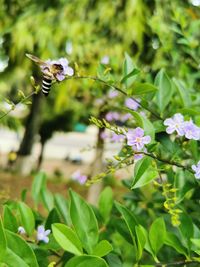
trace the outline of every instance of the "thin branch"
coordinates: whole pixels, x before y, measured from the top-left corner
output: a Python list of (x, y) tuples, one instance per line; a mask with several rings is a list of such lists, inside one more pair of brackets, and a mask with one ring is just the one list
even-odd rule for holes
[(13, 107), (11, 104), (11, 108), (1, 116), (0, 117), (0, 121), (2, 119), (15, 109), (17, 105), (18, 106), (20, 104), (24, 103), (24, 102), (35, 94), (37, 94), (36, 91), (34, 91), (32, 92), (17, 103), (15, 105), (13, 102)]
[(167, 164), (170, 165), (178, 167), (188, 171), (193, 174), (193, 171), (188, 167), (181, 164), (177, 162), (168, 160), (166, 159), (159, 158), (153, 154), (145, 152), (135, 152), (135, 154), (143, 154), (152, 158), (156, 160)]
[(182, 261), (167, 263), (156, 263), (155, 266), (161, 266), (159, 267), (166, 266), (164, 267), (171, 266), (183, 266), (192, 264), (197, 263), (199, 264), (199, 262), (197, 261), (192, 260), (194, 261)]
[(163, 120), (158, 114), (153, 111), (148, 107), (147, 107), (140, 102), (136, 99), (135, 98), (130, 96), (122, 89), (114, 85), (111, 85), (109, 84), (105, 81), (95, 76), (72, 76), (70, 77), (65, 78), (68, 79), (88, 79), (96, 81), (104, 84), (105, 86), (110, 87), (111, 87), (116, 90), (120, 92), (124, 95), (130, 98), (136, 102), (136, 103), (149, 112), (155, 117), (160, 120)]

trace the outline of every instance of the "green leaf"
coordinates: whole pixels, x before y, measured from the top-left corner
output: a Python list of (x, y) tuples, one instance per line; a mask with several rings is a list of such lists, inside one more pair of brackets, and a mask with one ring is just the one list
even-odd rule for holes
[(108, 267), (107, 263), (102, 259), (98, 257), (94, 256), (83, 255), (85, 256), (80, 256), (74, 257), (68, 261), (65, 265), (65, 267), (97, 267)]
[(0, 216), (0, 262), (2, 258), (4, 258), (6, 252), (7, 244), (5, 233), (5, 232), (1, 218)]
[(106, 223), (108, 222), (110, 217), (110, 213), (112, 209), (113, 203), (113, 192), (111, 188), (112, 187), (106, 187), (101, 193), (99, 198), (99, 202), (98, 207), (99, 205), (99, 211), (104, 220), (105, 224)]
[(143, 186), (149, 183), (153, 180), (158, 177), (158, 172), (152, 165), (152, 159), (151, 159), (148, 157), (143, 157), (141, 160), (136, 163), (136, 165), (134, 177), (133, 182), (131, 188), (132, 189), (138, 188)]
[(129, 109), (124, 109), (128, 112), (134, 117), (138, 125), (139, 126), (144, 129), (145, 135), (150, 135), (151, 139), (151, 141), (152, 143), (155, 139), (155, 130), (153, 125), (149, 119), (135, 111), (133, 111)]
[(28, 267), (31, 265), (29, 265), (19, 256), (11, 250), (12, 249), (7, 248), (4, 259), (2, 262), (2, 263), (6, 264), (6, 267)]
[(128, 89), (128, 92), (127, 92), (129, 96), (135, 96), (142, 95), (150, 93), (157, 92), (158, 90), (159, 89), (155, 86), (149, 83), (142, 83), (136, 82), (133, 84), (133, 88)]
[(123, 266), (119, 256), (117, 254), (113, 253), (109, 253), (106, 257), (106, 261), (108, 262), (109, 267), (121, 267)]
[(21, 218), (22, 226), (25, 228), (26, 232), (29, 236), (32, 235), (33, 232), (35, 227), (35, 221), (33, 213), (30, 207), (25, 204), (26, 203), (21, 202), (20, 201), (18, 205), (19, 209)]
[[(123, 68), (123, 76), (122, 80), (125, 79), (123, 83), (125, 84), (126, 88), (130, 87), (133, 82), (135, 81), (136, 77), (136, 75), (131, 75), (135, 72), (134, 71), (136, 68), (133, 62), (133, 61), (130, 56), (126, 53), (125, 54), (125, 58)], [(130, 73), (130, 77), (126, 77), (129, 75)]]
[(4, 214), (3, 218), (4, 228), (9, 230), (13, 232), (17, 232), (18, 230), (18, 226), (17, 221), (10, 208), (6, 205), (4, 207)]
[(184, 240), (185, 244), (188, 247), (186, 248), (190, 248), (191, 244), (191, 243), (190, 239), (194, 237), (194, 228), (193, 223), (191, 218), (188, 214), (184, 213), (182, 213), (180, 214), (180, 218), (181, 224), (179, 226), (180, 231)]
[(41, 191), (41, 193), (42, 201), (44, 205), (47, 209), (49, 212), (53, 209), (54, 205), (54, 198), (52, 193), (45, 187), (46, 188), (42, 188)]
[(92, 248), (97, 244), (99, 236), (97, 220), (91, 207), (77, 194), (71, 190), (70, 191), (71, 202), (70, 207), (70, 213), (72, 222), (78, 236), (87, 252), (91, 253), (93, 249)]
[(165, 241), (164, 241), (166, 245), (173, 247), (177, 252), (186, 256), (187, 258), (187, 252), (185, 248), (181, 243), (180, 241), (175, 234), (168, 232), (166, 232), (166, 234)]
[(55, 204), (57, 208), (65, 223), (69, 225), (71, 224), (71, 219), (70, 219), (68, 203), (66, 199), (61, 195), (59, 194), (55, 194), (54, 196)]
[(103, 257), (112, 251), (113, 249), (112, 245), (106, 240), (103, 240), (99, 242), (94, 248), (92, 254), (93, 255), (101, 257)]
[(160, 70), (155, 79), (155, 84), (159, 89), (159, 90), (156, 95), (156, 104), (157, 104), (159, 109), (162, 114), (163, 112), (171, 100), (173, 93), (173, 88), (172, 83), (168, 76), (163, 69), (161, 70)]
[(64, 224), (56, 223), (57, 224), (53, 224), (52, 227), (53, 235), (55, 239), (58, 243), (63, 249), (76, 255), (82, 255), (83, 253), (82, 247), (81, 243), (76, 234), (72, 229), (65, 225)]
[(55, 208), (53, 209), (52, 209), (47, 218), (45, 225), (45, 229), (50, 229), (53, 223), (60, 223), (60, 219), (59, 214), (56, 208)]
[(157, 218), (152, 224), (150, 228), (149, 234), (149, 238), (151, 246), (156, 256), (158, 252), (163, 245), (165, 240), (166, 232), (165, 223), (163, 219), (164, 218)]
[(134, 68), (130, 73), (126, 75), (121, 79), (121, 83), (125, 83), (128, 79), (134, 76), (135, 76), (140, 73), (140, 70), (136, 68)]
[(9, 249), (18, 256), (30, 267), (38, 267), (38, 265), (35, 254), (34, 253), (30, 246), (18, 235), (14, 233), (7, 230), (6, 231), (5, 230), (8, 247)]
[(191, 106), (191, 98), (189, 93), (185, 87), (182, 81), (177, 79), (173, 78), (173, 80), (175, 87), (179, 94), (181, 99), (182, 105), (183, 107), (187, 108)]
[(137, 260), (141, 259), (143, 254), (143, 250), (145, 246), (146, 242), (146, 240), (145, 229), (140, 225), (136, 225), (135, 228), (136, 236), (137, 244), (138, 256)]
[(132, 239), (133, 244), (136, 248), (135, 231), (135, 227), (138, 223), (136, 217), (124, 206), (117, 202), (115, 202), (115, 205), (117, 209), (121, 214), (124, 220), (125, 221), (129, 231), (130, 235)]
[(35, 203), (37, 207), (38, 202), (39, 204), (41, 194), (41, 190), (45, 188), (46, 178), (46, 177), (45, 173), (41, 172), (39, 173), (35, 176), (32, 184), (31, 193), (32, 197), (34, 201), (34, 205)]

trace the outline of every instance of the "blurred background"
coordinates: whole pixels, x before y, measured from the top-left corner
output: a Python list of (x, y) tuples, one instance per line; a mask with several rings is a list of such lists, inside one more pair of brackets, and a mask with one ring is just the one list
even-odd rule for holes
[[(54, 0), (50, 1), (46, 0), (0, 0), (0, 117), (4, 115), (11, 107), (33, 91), (29, 77), (34, 76), (37, 83), (41, 83), (41, 73), (39, 68), (24, 55), (30, 53), (44, 60), (66, 57), (77, 74), (84, 76), (95, 76), (103, 64), (118, 82), (122, 76), (124, 56), (127, 52), (142, 71), (141, 80), (152, 82), (159, 69), (165, 68), (170, 76), (176, 76), (178, 84), (187, 88), (199, 87), (200, 75), (199, 71), (200, 9), (200, 0), (100, 0)], [(112, 157), (121, 146), (119, 142), (105, 141), (101, 137), (102, 133), (88, 121), (91, 116), (103, 118), (109, 112), (117, 109), (115, 101), (107, 87), (87, 79), (80, 80), (70, 79), (62, 82), (53, 84), (49, 95), (46, 99), (42, 94), (35, 95), (23, 104), (18, 104), (14, 110), (0, 120), (0, 188), (15, 197), (23, 187), (28, 185), (30, 180), (21, 177), (42, 170), (46, 171), (53, 182), (57, 178), (56, 186), (61, 190), (65, 190), (66, 183), (77, 169), (88, 176), (92, 176), (106, 165), (106, 158)], [(130, 170), (119, 172), (116, 179), (108, 178), (107, 183), (115, 184), (121, 179), (130, 175)], [(127, 100), (121, 96), (117, 96), (120, 104)], [(200, 102), (197, 98), (196, 103), (197, 109)], [(182, 97), (187, 103), (187, 95)], [(118, 117), (110, 120), (118, 121)]]

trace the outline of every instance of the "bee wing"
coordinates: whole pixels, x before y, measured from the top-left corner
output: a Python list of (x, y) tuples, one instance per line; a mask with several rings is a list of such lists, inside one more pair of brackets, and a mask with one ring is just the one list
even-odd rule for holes
[(45, 65), (43, 66), (47, 65), (46, 62), (33, 55), (29, 54), (26, 54), (27, 57), (36, 63), (40, 65)]

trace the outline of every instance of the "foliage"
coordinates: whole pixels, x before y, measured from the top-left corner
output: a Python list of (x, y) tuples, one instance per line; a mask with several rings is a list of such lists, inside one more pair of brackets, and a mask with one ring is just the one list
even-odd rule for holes
[[(66, 108), (69, 99), (66, 91), (73, 87), (72, 94), (76, 99), (72, 106), (76, 109), (77, 99), (82, 101), (86, 108), (85, 112), (99, 114), (99, 110), (90, 107), (94, 100), (101, 98), (100, 113), (105, 116), (98, 117), (92, 116), (90, 122), (103, 129), (106, 134), (111, 135), (113, 141), (121, 142), (121, 151), (109, 160), (105, 170), (87, 180), (86, 185), (91, 185), (125, 167), (134, 165), (134, 171), (122, 182), (128, 191), (120, 202), (116, 201), (112, 189), (107, 186), (99, 197), (98, 207), (93, 207), (74, 191), (69, 190), (69, 198), (51, 193), (47, 187), (45, 174), (39, 173), (35, 176), (31, 191), (34, 202), (34, 208), (29, 207), (24, 196), (21, 201), (8, 201), (4, 203), (4, 209), (0, 225), (0, 263), (10, 266), (52, 266), (57, 265), (69, 267), (82, 266), (112, 267), (121, 266), (181, 266), (192, 264), (197, 267), (200, 261), (199, 196), (200, 160), (199, 143), (200, 138), (199, 87), (199, 48), (198, 43), (199, 11), (188, 1), (166, 1), (164, 10), (162, 1), (154, 1), (148, 6), (147, 1), (112, 1), (78, 1), (73, 4), (65, 5), (65, 1), (53, 1), (48, 5), (46, 1), (33, 3), (27, 0), (15, 10), (7, 3), (3, 6), (8, 12), (5, 22), (4, 38), (13, 41), (23, 32), (23, 36), (15, 46), (6, 48), (6, 41), (4, 45), (4, 52), (8, 54), (10, 59), (8, 69), (1, 75), (7, 77), (17, 71), (17, 67), (26, 50), (34, 51), (42, 57), (47, 57), (51, 54), (57, 56), (63, 49), (63, 45), (68, 39), (77, 45), (72, 60), (77, 61), (84, 68), (84, 72), (75, 63), (76, 75), (68, 78), (57, 87), (47, 102), (55, 108), (57, 117), (64, 102)], [(108, 66), (102, 63), (95, 67), (101, 56), (109, 55), (111, 60)], [(109, 111), (119, 112), (116, 117), (108, 120), (106, 116)], [(135, 55), (135, 60), (126, 52), (123, 64), (121, 63), (124, 49)], [(66, 31), (71, 20), (71, 30), (67, 36), (59, 33)], [(55, 21), (59, 22), (59, 29), (54, 28), (53, 35), (50, 26), (54, 25)], [(119, 92), (115, 97), (109, 98), (109, 90)], [(23, 73), (16, 82), (21, 86), (25, 74)], [(19, 18), (15, 23), (12, 18), (13, 13), (19, 14)], [(29, 98), (28, 94), (20, 97), (21, 102)], [(125, 122), (120, 119), (128, 113), (129, 117)], [(53, 128), (47, 112), (44, 116)], [(38, 87), (34, 83), (34, 91), (31, 95), (38, 92)], [(46, 214), (40, 212), (39, 206), (46, 210)], [(110, 45), (105, 41), (106, 37), (110, 39)], [(125, 99), (130, 101), (129, 105), (124, 104)], [(48, 27), (42, 23), (46, 18)], [(86, 76), (85, 69), (92, 75)], [(118, 42), (124, 42), (123, 49)], [(99, 49), (105, 45), (104, 52)], [(82, 58), (83, 53), (88, 62)], [(150, 46), (146, 55), (145, 49)], [(94, 32), (93, 24), (97, 25)], [(131, 32), (133, 25), (136, 30)], [(87, 8), (82, 8), (87, 2)], [(134, 103), (134, 109), (129, 106)], [(11, 105), (10, 112), (15, 106)], [(13, 86), (12, 79), (9, 86)], [(7, 113), (1, 115), (6, 118)], [(150, 20), (145, 20), (146, 15)]]

